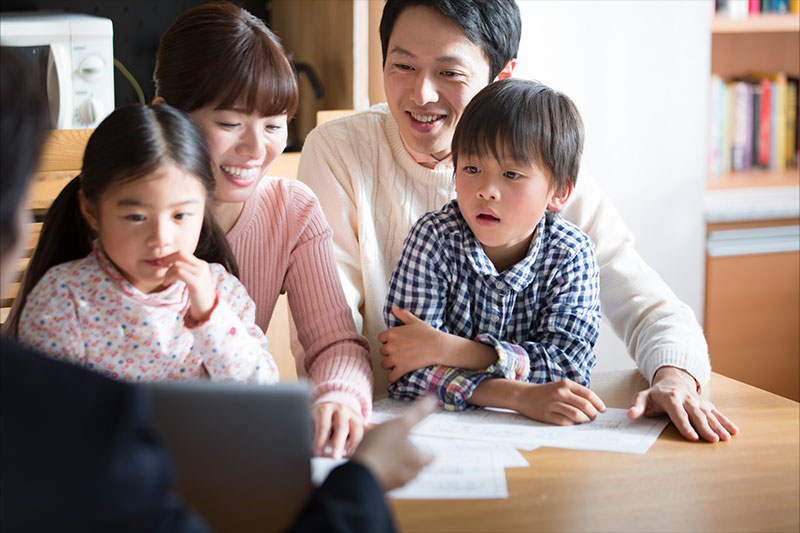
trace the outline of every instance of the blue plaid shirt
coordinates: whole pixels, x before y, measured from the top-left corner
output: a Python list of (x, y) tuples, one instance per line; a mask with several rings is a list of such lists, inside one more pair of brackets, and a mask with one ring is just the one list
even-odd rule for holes
[(452, 201), (440, 210), (427, 213), (415, 223), (405, 240), (402, 255), (391, 277), (384, 313), (388, 328), (403, 325), (390, 311), (393, 304), (409, 311), (438, 330), (494, 346), (499, 360), (487, 369), (476, 371), (435, 365), (409, 372), (387, 388), (391, 397), (402, 399), (411, 399), (431, 392), (437, 396), (448, 410), (464, 410), (476, 386), (484, 379), (494, 377), (541, 383), (567, 378), (587, 386), (596, 360), (593, 350), (600, 324), (599, 271), (591, 239), (575, 226), (550, 211), (545, 214), (537, 227), (526, 258), (502, 273), (497, 271), (463, 218), (456, 202)]

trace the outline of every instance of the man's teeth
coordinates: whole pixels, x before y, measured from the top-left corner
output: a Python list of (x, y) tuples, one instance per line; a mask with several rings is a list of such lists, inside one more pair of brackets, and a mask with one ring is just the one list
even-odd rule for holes
[(256, 177), (260, 169), (257, 167), (252, 168), (232, 167), (234, 166), (220, 165), (221, 169), (226, 172), (238, 178), (249, 179)]
[(428, 123), (432, 122), (440, 118), (442, 115), (420, 115), (413, 113), (411, 113), (412, 118), (419, 122)]

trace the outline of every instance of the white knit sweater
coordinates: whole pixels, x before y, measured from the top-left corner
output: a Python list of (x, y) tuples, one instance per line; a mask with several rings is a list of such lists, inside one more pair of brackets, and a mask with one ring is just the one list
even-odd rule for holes
[[(314, 190), (334, 231), (334, 250), (346, 296), (357, 326), (370, 342), (377, 397), (385, 394), (388, 373), (380, 367), (378, 334), (385, 329), (383, 310), (389, 279), (401, 253), (404, 239), (412, 224), (426, 212), (440, 208), (455, 196), (452, 169), (431, 170), (416, 163), (404, 148), (397, 126), (385, 104), (378, 104), (365, 111), (324, 123), (312, 131), (306, 139), (299, 166), (298, 178)], [(582, 171), (570, 200), (560, 214), (589, 234), (595, 243), (600, 270), (601, 305), (603, 314), (624, 342), (645, 378), (651, 383), (656, 371), (664, 365), (685, 369), (703, 386), (711, 376), (706, 340), (691, 308), (680, 300), (635, 251), (633, 237), (609, 199), (590, 175)]]

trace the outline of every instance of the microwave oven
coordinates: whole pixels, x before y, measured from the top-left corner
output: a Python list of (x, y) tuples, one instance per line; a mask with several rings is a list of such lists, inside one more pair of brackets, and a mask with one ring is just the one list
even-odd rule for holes
[(47, 95), (52, 129), (76, 129), (95, 128), (114, 108), (114, 98), (113, 27), (110, 19), (87, 15), (70, 13), (7, 12), (0, 14), (0, 46), (15, 47), (37, 75), (43, 92)]

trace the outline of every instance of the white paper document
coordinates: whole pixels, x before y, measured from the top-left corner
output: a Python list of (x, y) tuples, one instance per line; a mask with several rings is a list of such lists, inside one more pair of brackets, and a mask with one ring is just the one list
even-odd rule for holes
[(438, 412), (431, 415), (412, 430), (415, 434), (450, 438), (483, 440), (511, 445), (521, 449), (529, 450), (540, 446), (643, 454), (649, 449), (669, 422), (666, 417), (631, 420), (627, 418), (627, 410), (610, 408), (604, 413), (600, 413), (594, 422), (571, 426), (556, 426), (534, 421), (515, 413), (490, 409), (471, 410), (459, 412)]
[[(439, 440), (434, 438), (423, 438), (418, 442), (415, 437), (414, 443), (431, 451), (435, 456), (433, 461), (405, 486), (386, 493), (388, 497), (398, 499), (500, 499), (509, 498), (503, 464), (503, 454), (489, 446), (482, 445), (463, 448), (451, 446), (446, 452), (441, 449), (438, 453), (431, 448), (440, 448), (440, 445), (431, 445), (430, 441)], [(321, 485), (332, 470), (347, 460), (315, 457), (311, 461), (312, 482), (316, 486)]]
[(419, 475), (403, 487), (390, 491), (387, 496), (394, 499), (501, 499), (508, 498), (508, 492), (505, 473), (499, 452), (489, 447), (484, 447), (478, 452), (474, 449), (465, 449), (452, 445), (448, 452), (436, 454), (434, 461), (424, 468)]
[(411, 405), (412, 402), (403, 401), (390, 398), (384, 398), (373, 402), (373, 407), (371, 415), (368, 422), (374, 424), (380, 424), (392, 419), (399, 417), (406, 408)]

